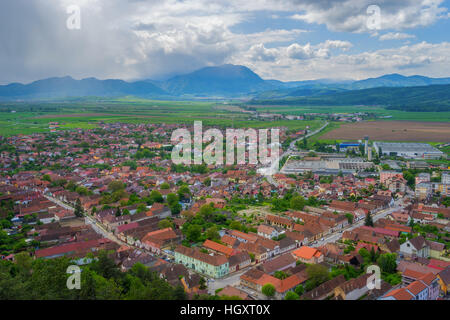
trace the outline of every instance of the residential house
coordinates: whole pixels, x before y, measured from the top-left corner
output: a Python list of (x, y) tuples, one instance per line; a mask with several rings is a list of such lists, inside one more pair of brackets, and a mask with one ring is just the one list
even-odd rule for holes
[(211, 277), (216, 278), (221, 278), (229, 273), (229, 263), (227, 258), (223, 255), (210, 255), (202, 252), (197, 249), (185, 247), (186, 246), (179, 245), (175, 250), (175, 259), (176, 263), (180, 263), (193, 270)]
[(407, 240), (407, 241), (400, 245), (400, 253), (401, 253), (406, 256), (416, 256), (420, 257), (427, 258), (430, 256), (430, 249), (424, 237), (420, 236), (418, 236), (418, 237)]
[(315, 248), (310, 247), (306, 246), (302, 246), (291, 253), (293, 257), (297, 260), (299, 260), (304, 263), (313, 264), (315, 264), (320, 263), (324, 261), (324, 256), (320, 251)]

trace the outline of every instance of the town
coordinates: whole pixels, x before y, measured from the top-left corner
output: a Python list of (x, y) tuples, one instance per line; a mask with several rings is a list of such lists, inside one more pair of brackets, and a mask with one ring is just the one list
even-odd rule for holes
[[(28, 282), (40, 272), (29, 273), (31, 263), (62, 261), (61, 265), (49, 264), (48, 269), (65, 273), (46, 280), (52, 282), (67, 276), (61, 266), (76, 265), (92, 272), (89, 279), (82, 273), (82, 286), (92, 288), (93, 294), (105, 299), (129, 298), (155, 298), (155, 293), (143, 288), (149, 283), (156, 287), (161, 297), (168, 299), (226, 300), (428, 300), (447, 299), (450, 280), (450, 174), (446, 164), (427, 162), (423, 159), (441, 159), (447, 155), (428, 144), (373, 142), (362, 136), (359, 142), (352, 141), (326, 145), (309, 141), (316, 132), (293, 130), (280, 125), (280, 171), (270, 176), (262, 174), (263, 164), (176, 164), (171, 160), (172, 132), (183, 127), (193, 133), (193, 128), (187, 125), (142, 123), (100, 122), (95, 129), (58, 130), (59, 122), (53, 122), (51, 132), (0, 137), (0, 271), (12, 270), (16, 264)], [(378, 266), (381, 278), (376, 289), (368, 286), (370, 266)], [(128, 292), (111, 279), (121, 279), (120, 273), (140, 281), (128, 280)], [(1, 299), (15, 298), (13, 289), (0, 291)], [(68, 289), (64, 288), (49, 298), (68, 297)]]

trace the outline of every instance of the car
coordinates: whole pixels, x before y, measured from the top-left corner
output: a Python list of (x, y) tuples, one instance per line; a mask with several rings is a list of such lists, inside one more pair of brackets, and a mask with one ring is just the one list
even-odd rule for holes
[(324, 241), (324, 238), (321, 238), (321, 241)]

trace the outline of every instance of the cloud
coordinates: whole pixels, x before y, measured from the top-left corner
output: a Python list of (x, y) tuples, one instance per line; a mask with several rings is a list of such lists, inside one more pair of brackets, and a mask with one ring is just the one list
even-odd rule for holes
[(399, 40), (406, 39), (415, 38), (415, 35), (403, 33), (394, 33), (391, 32), (384, 34), (379, 37), (379, 40), (383, 41), (388, 40)]
[[(308, 43), (301, 38), (310, 30), (304, 30), (304, 25), (292, 29), (292, 21), (287, 16), (312, 24), (324, 24), (329, 30), (361, 33), (368, 32), (375, 36), (375, 31), (367, 28), (367, 7), (373, 0), (352, 1), (348, 0), (254, 0), (250, 1), (232, 0), (44, 0), (35, 0), (0, 1), (0, 83), (27, 82), (47, 77), (71, 75), (76, 78), (94, 77), (103, 78), (119, 78), (127, 80), (147, 78), (160, 79), (171, 75), (190, 72), (204, 66), (231, 63), (247, 65), (263, 76), (290, 80), (325, 77), (332, 72), (334, 77), (360, 77), (382, 71), (384, 63), (387, 70), (404, 70), (439, 74), (449, 69), (442, 61), (447, 61), (449, 54), (446, 43), (436, 44), (433, 52), (429, 44), (407, 46), (410, 50), (397, 48), (390, 50), (347, 54), (353, 43), (339, 39), (333, 34), (318, 34), (321, 39), (333, 39), (315, 43)], [(429, 25), (449, 15), (443, 6), (441, 0), (379, 0), (381, 19), (380, 40), (405, 35), (399, 30)], [(81, 11), (81, 30), (68, 30), (66, 26), (67, 14), (66, 7), (74, 3), (79, 4)], [(254, 21), (261, 14), (276, 20), (277, 28), (246, 29), (246, 23)], [(288, 18), (290, 29), (279, 23)]]
[(329, 30), (359, 33), (366, 32), (376, 32), (370, 19), (376, 18), (374, 12), (367, 12), (368, 6), (375, 5), (379, 7), (379, 30), (388, 30), (386, 29), (399, 30), (408, 29), (426, 26), (433, 24), (439, 19), (448, 18), (448, 9), (442, 6), (443, 0), (383, 0), (374, 2), (373, 0), (361, 0), (357, 1), (347, 0), (290, 0), (299, 13), (291, 15), (291, 19), (298, 20), (313, 24), (325, 24)]
[(332, 73), (332, 78), (355, 79), (360, 79), (379, 76), (390, 73), (400, 73), (408, 75), (423, 74), (433, 77), (448, 77), (448, 65), (450, 65), (450, 43), (446, 42), (435, 44), (424, 42), (392, 48), (349, 54), (343, 52), (335, 55), (319, 53), (320, 49), (325, 50), (326, 42), (314, 46), (295, 44), (285, 47), (277, 47), (279, 54), (275, 65), (263, 62), (255, 63), (245, 61), (250, 65), (253, 65), (255, 71), (267, 78), (277, 78), (281, 80), (303, 80), (323, 78), (329, 78)]

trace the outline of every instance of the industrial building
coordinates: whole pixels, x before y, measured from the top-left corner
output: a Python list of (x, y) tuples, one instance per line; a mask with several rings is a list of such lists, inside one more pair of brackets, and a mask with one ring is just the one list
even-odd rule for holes
[(379, 155), (396, 156), (412, 159), (438, 159), (445, 154), (433, 146), (425, 143), (396, 143), (378, 142), (374, 142), (373, 145), (376, 151)]
[(361, 158), (329, 158), (325, 160), (288, 160), (284, 166), (281, 170), (281, 173), (289, 174), (291, 173), (296, 174), (310, 171), (317, 174), (325, 174), (323, 175), (338, 174), (339, 172), (346, 173), (354, 173), (368, 169), (373, 168), (374, 164), (371, 162), (367, 162)]

